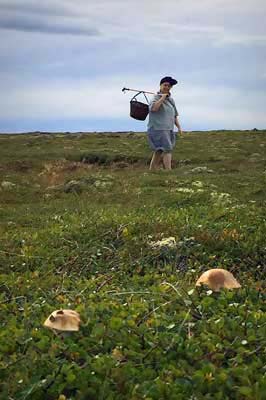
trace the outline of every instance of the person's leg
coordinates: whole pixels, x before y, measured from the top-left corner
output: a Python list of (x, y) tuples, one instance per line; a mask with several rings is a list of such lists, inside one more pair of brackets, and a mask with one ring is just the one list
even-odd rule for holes
[(165, 169), (167, 170), (171, 170), (171, 168), (172, 154), (169, 152), (163, 153), (163, 157), (162, 155), (163, 160), (163, 164)]
[(156, 169), (158, 169), (159, 168), (162, 157), (162, 151), (160, 150), (154, 152), (151, 160), (149, 169), (151, 170)]

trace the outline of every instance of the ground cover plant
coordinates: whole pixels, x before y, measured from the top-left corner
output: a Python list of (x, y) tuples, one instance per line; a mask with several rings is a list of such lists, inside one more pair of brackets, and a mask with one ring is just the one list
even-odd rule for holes
[[(265, 299), (266, 245), (265, 241), (266, 169), (266, 131), (240, 131), (191, 132), (178, 141), (174, 154), (174, 167), (172, 171), (147, 171), (150, 154), (144, 133), (44, 134), (0, 135), (0, 308), (1, 312), (0, 347), (0, 399), (90, 400), (101, 399), (198, 400), (207, 399), (262, 400), (266, 398), (266, 306)], [(243, 287), (237, 290), (214, 292), (207, 288), (194, 286), (201, 273), (211, 268), (222, 268), (232, 272)], [(43, 326), (45, 319), (56, 309), (72, 309), (80, 313), (82, 322), (80, 330), (69, 334), (56, 334)]]

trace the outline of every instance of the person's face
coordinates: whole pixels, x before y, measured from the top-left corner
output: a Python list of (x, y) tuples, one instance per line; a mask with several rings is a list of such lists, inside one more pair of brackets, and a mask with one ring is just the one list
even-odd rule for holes
[(172, 86), (169, 84), (171, 83), (165, 82), (161, 84), (160, 87), (160, 92), (164, 94), (165, 93), (169, 93)]

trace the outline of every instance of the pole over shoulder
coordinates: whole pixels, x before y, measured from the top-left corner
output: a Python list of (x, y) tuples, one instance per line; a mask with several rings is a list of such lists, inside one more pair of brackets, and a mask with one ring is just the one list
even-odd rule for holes
[(142, 90), (140, 90), (132, 89), (124, 87), (122, 90), (122, 92), (126, 93), (124, 92), (127, 91), (132, 91), (141, 93), (154, 94), (156, 93), (148, 91)]

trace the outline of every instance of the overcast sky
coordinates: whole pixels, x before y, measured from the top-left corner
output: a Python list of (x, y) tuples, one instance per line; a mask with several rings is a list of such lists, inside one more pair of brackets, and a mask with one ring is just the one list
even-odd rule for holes
[(179, 84), (172, 91), (180, 116), (180, 121), (184, 130), (239, 129), (266, 128), (266, 23), (266, 0), (260, 0), (68, 0), (47, 0), (40, 3), (36, 0), (0, 0), (0, 132), (41, 131), (145, 131), (147, 122), (137, 121), (129, 117), (129, 107), (130, 93), (122, 94), (123, 86), (157, 92), (160, 79), (168, 74), (179, 80)]

